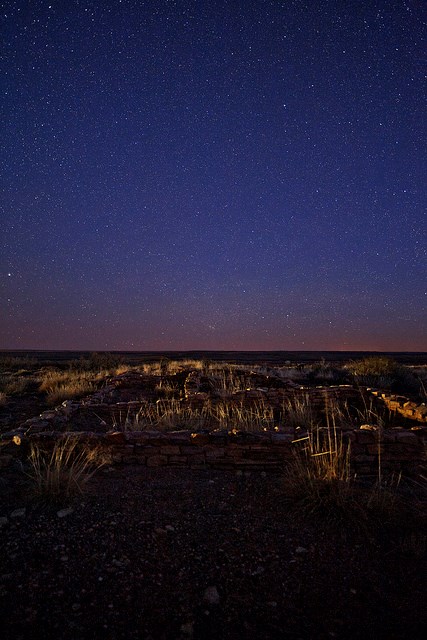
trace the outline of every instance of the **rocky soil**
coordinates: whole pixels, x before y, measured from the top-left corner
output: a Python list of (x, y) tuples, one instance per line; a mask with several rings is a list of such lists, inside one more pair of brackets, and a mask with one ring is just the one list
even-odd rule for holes
[(0, 507), (0, 636), (5, 640), (35, 638), (74, 640), (94, 639), (197, 640), (278, 639), (416, 639), (424, 637), (427, 629), (426, 594), (425, 531), (384, 526), (368, 535), (349, 526), (295, 517), (283, 499), (281, 476), (270, 475), (129, 466), (101, 471), (87, 484), (87, 492), (74, 501), (46, 507), (31, 501), (21, 476), (14, 471), (0, 480)]

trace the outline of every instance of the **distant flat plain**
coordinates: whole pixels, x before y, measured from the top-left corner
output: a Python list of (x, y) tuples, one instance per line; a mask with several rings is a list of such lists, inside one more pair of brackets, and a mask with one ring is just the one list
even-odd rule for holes
[[(288, 364), (300, 364), (317, 362), (323, 360), (329, 363), (341, 363), (376, 355), (387, 356), (402, 364), (411, 365), (427, 365), (427, 352), (388, 352), (366, 351), (219, 351), (190, 350), (192, 351), (104, 351), (121, 357), (128, 364), (133, 365), (156, 361), (162, 358), (173, 360), (198, 360), (205, 359), (220, 362), (228, 362), (238, 364), (262, 364), (281, 366)], [(104, 352), (94, 350), (90, 351), (24, 350), (0, 350), (0, 357), (29, 357), (41, 362), (62, 362), (74, 359), (85, 358), (95, 351), (100, 354)]]

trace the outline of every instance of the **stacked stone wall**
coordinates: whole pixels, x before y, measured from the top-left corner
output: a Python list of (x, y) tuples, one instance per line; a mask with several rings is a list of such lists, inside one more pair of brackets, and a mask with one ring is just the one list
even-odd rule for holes
[(333, 406), (357, 406), (357, 402), (364, 404), (371, 394), (386, 405), (389, 410), (411, 420), (406, 426), (414, 424), (413, 429), (395, 428), (380, 430), (367, 426), (356, 429), (350, 423), (342, 433), (344, 445), (350, 447), (350, 458), (353, 472), (360, 476), (376, 476), (380, 467), (383, 474), (401, 473), (411, 475), (422, 472), (426, 462), (427, 407), (423, 404), (417, 404), (404, 397), (370, 389), (361, 391), (348, 385), (310, 387), (300, 386), (288, 381), (278, 383), (267, 376), (253, 376), (253, 385), (266, 384), (231, 393), (215, 391), (209, 394), (200, 390), (201, 372), (194, 372), (187, 377), (184, 390), (186, 399), (172, 401), (198, 410), (208, 402), (212, 404), (223, 402), (245, 406), (263, 402), (275, 410), (274, 430), (266, 432), (211, 431), (210, 433), (134, 431), (125, 430), (141, 407), (158, 399), (158, 378), (135, 372), (127, 372), (108, 381), (104, 388), (79, 401), (69, 400), (26, 421), (12, 431), (1, 435), (0, 469), (7, 466), (17, 457), (25, 458), (32, 441), (51, 448), (58, 439), (68, 435), (78, 438), (89, 445), (100, 447), (107, 464), (139, 464), (151, 467), (165, 466), (195, 468), (229, 469), (239, 471), (260, 470), (283, 470), (292, 459), (297, 450), (305, 445), (303, 428), (296, 430), (287, 423), (286, 401), (308, 403), (320, 418)]
[[(87, 432), (75, 433), (40, 432), (32, 435), (15, 434), (4, 448), (0, 460), (0, 468), (8, 466), (14, 459), (27, 456), (31, 442), (50, 450), (59, 439), (67, 436), (76, 437), (84, 444), (93, 448), (97, 447), (105, 463), (112, 465), (134, 464), (152, 467), (181, 467), (197, 469), (225, 469), (237, 471), (283, 471), (293, 458), (298, 449), (304, 447), (304, 438), (296, 438), (292, 433), (231, 433), (227, 432), (195, 433), (184, 431), (167, 433), (142, 431), (144, 432), (114, 432), (103, 434)], [(426, 463), (427, 429), (407, 430), (397, 429), (381, 432), (368, 427), (343, 433), (343, 443), (350, 448), (350, 460), (353, 473), (360, 477), (377, 475), (380, 467), (383, 475), (401, 473), (407, 477), (421, 473)]]
[(371, 392), (374, 396), (378, 397), (387, 407), (391, 412), (396, 412), (407, 419), (422, 423), (427, 423), (427, 408), (426, 404), (412, 401), (404, 396), (393, 394), (386, 392), (373, 389)]

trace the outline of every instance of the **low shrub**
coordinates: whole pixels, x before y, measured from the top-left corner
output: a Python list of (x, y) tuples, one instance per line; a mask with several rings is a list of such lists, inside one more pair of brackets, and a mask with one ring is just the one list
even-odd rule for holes
[(22, 356), (15, 357), (9, 356), (2, 356), (0, 359), (0, 371), (17, 371), (21, 370), (34, 369), (38, 363), (36, 359), (30, 357)]
[(385, 356), (372, 356), (348, 363), (347, 368), (354, 377), (356, 383), (365, 386), (371, 386), (383, 389), (388, 389), (400, 393), (418, 393), (422, 390), (418, 379), (410, 369), (401, 365), (392, 359)]
[(394, 376), (399, 367), (397, 362), (385, 356), (370, 356), (359, 360), (353, 361), (348, 365), (348, 368), (353, 375), (360, 376)]
[(350, 372), (354, 377), (356, 382), (364, 386), (375, 386), (386, 389), (391, 388), (396, 379), (399, 369), (398, 363), (388, 357), (382, 356), (374, 356), (351, 362), (346, 366)]
[(72, 370), (81, 371), (95, 372), (103, 370), (114, 370), (124, 365), (124, 360), (122, 356), (106, 352), (104, 353), (93, 352), (87, 357), (82, 357), (78, 359), (71, 360), (68, 367)]

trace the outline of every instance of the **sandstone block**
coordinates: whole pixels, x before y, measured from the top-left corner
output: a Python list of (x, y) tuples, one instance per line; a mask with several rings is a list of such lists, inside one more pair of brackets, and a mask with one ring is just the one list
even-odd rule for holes
[(110, 432), (106, 434), (105, 433), (105, 438), (106, 442), (113, 444), (118, 444), (125, 443), (126, 441), (126, 434), (122, 432)]
[(401, 432), (396, 432), (395, 437), (396, 442), (402, 444), (402, 443), (409, 444), (417, 445), (418, 443), (418, 439), (414, 432), (403, 431)]
[(408, 401), (404, 403), (403, 406), (405, 409), (416, 409), (418, 405), (414, 402), (410, 401)]
[(179, 455), (180, 453), (180, 447), (177, 445), (169, 445), (165, 446), (161, 446), (160, 449), (160, 454), (163, 455), (172, 456)]
[(180, 453), (184, 455), (194, 455), (200, 453), (200, 451), (203, 451), (205, 447), (187, 445), (189, 446), (180, 446)]
[(178, 444), (176, 445), (186, 444), (190, 443), (192, 439), (192, 435), (190, 431), (186, 430), (181, 430), (179, 431), (171, 432), (167, 434), (169, 442), (172, 444)]
[(225, 455), (225, 448), (223, 447), (216, 447), (211, 449), (207, 449), (205, 452), (205, 456), (207, 460), (215, 459), (224, 457)]
[(209, 434), (197, 433), (192, 433), (191, 436), (191, 443), (198, 446), (207, 444), (211, 441), (210, 440)]
[(147, 458), (146, 463), (148, 467), (152, 467), (165, 466), (167, 463), (167, 456), (161, 455), (155, 455)]
[(168, 460), (168, 464), (175, 466), (187, 466), (188, 464), (188, 458), (187, 456), (177, 455), (171, 455)]
[(160, 447), (142, 444), (136, 444), (135, 447), (135, 451), (137, 451), (141, 454), (147, 455), (158, 455), (160, 452)]

